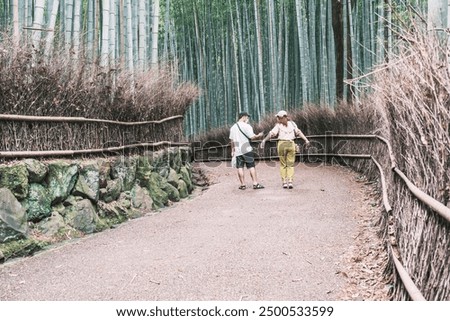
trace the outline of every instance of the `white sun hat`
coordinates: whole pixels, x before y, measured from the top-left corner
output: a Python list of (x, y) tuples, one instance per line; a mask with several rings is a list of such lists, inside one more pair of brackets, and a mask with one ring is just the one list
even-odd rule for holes
[(286, 116), (287, 116), (287, 112), (285, 110), (281, 110), (275, 115), (280, 118)]

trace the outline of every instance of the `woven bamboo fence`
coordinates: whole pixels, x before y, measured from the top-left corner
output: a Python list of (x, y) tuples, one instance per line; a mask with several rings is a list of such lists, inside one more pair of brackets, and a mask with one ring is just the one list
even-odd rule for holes
[(27, 157), (86, 154), (109, 150), (114, 151), (122, 150), (126, 147), (131, 148), (149, 147), (153, 143), (164, 142), (181, 143), (183, 136), (183, 130), (182, 126), (183, 116), (173, 116), (157, 121), (125, 122), (77, 117), (52, 117), (30, 116), (10, 115), (0, 114), (0, 159), (6, 158)]

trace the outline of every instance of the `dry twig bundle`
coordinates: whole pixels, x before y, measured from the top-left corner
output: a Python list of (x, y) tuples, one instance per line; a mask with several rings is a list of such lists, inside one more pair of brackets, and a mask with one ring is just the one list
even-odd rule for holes
[[(449, 67), (447, 59), (447, 49), (436, 36), (416, 26), (403, 34), (403, 40), (399, 45), (399, 52), (392, 57), (389, 66), (378, 73), (374, 83), (374, 99), (379, 110), (384, 115), (388, 129), (388, 137), (393, 147), (398, 166), (414, 184), (423, 191), (444, 204), (448, 204), (449, 195), (450, 117), (450, 86)], [(396, 179), (392, 182), (393, 224), (395, 237), (403, 263), (418, 287), (428, 300), (450, 300), (450, 273), (449, 269), (450, 257), (450, 224), (412, 196), (400, 180)], [(408, 298), (403, 291), (396, 291), (396, 299)]]

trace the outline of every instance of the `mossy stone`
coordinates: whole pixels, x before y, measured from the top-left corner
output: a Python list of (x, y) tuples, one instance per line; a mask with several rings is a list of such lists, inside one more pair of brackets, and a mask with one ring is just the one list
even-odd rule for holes
[(120, 157), (115, 160), (111, 166), (111, 178), (115, 179), (121, 178), (123, 183), (122, 187), (122, 191), (127, 191), (131, 190), (134, 185), (136, 178), (136, 173), (137, 163), (136, 158), (132, 157), (125, 158)]
[(52, 199), (47, 188), (41, 185), (36, 183), (31, 183), (29, 189), (28, 198), (22, 202), (23, 205), (26, 210), (27, 214), (27, 220), (33, 222), (37, 222), (51, 215), (52, 207), (51, 203)]
[(100, 175), (99, 166), (97, 162), (88, 162), (80, 166), (78, 179), (73, 190), (72, 194), (78, 196), (89, 199), (94, 202), (97, 202), (99, 198), (99, 187)]
[(97, 212), (90, 200), (86, 199), (77, 202), (75, 206), (71, 206), (65, 209), (65, 222), (72, 227), (77, 230), (86, 233), (92, 233), (95, 231), (98, 218)]
[(59, 162), (50, 163), (48, 166), (49, 171), (47, 176), (49, 192), (52, 200), (52, 204), (55, 204), (64, 201), (70, 194), (76, 183), (78, 175), (78, 164), (69, 164), (63, 161), (57, 161)]
[(12, 240), (16, 240), (26, 238), (28, 231), (26, 212), (15, 196), (12, 193), (9, 189), (5, 188), (0, 188), (0, 242), (8, 242)]
[(28, 194), (29, 183), (28, 178), (28, 171), (26, 165), (22, 163), (9, 166), (0, 166), (0, 187), (6, 188), (10, 190), (18, 200), (22, 200), (26, 198)]
[(161, 188), (161, 184), (162, 178), (159, 174), (155, 173), (151, 173), (148, 181), (145, 187), (146, 187), (153, 201), (153, 205), (155, 209), (161, 208), (167, 205), (169, 200), (169, 197), (167, 193)]

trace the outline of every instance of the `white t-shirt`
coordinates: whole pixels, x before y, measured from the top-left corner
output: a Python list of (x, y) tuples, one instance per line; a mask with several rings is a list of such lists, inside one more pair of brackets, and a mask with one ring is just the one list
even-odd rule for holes
[[(248, 124), (244, 122), (238, 122), (231, 127), (230, 132), (229, 139), (233, 141), (234, 143), (235, 156), (239, 156), (252, 151), (252, 148), (249, 140), (247, 137), (251, 138), (251, 137), (255, 136), (252, 127)], [(244, 132), (247, 136), (246, 138), (242, 132)], [(239, 131), (238, 124), (241, 129)]]

